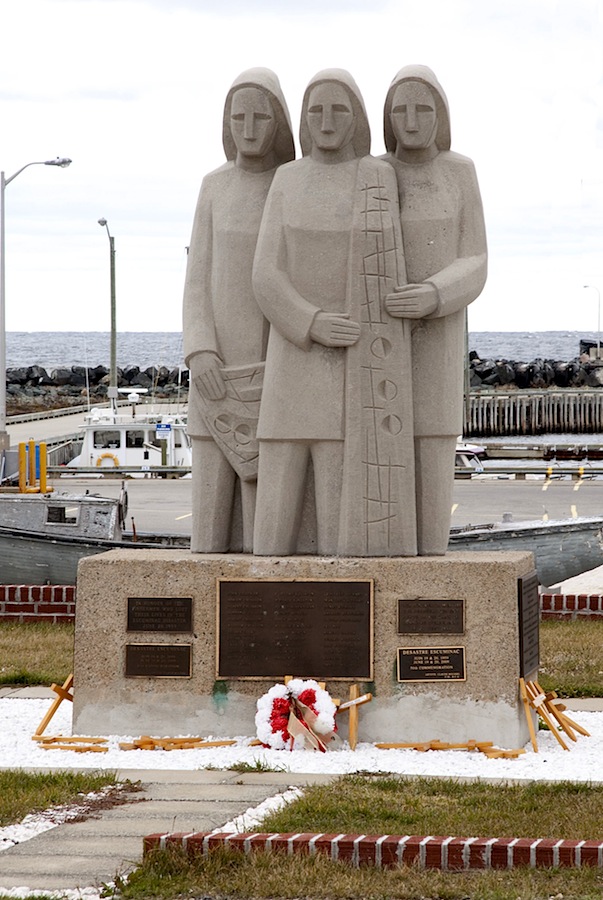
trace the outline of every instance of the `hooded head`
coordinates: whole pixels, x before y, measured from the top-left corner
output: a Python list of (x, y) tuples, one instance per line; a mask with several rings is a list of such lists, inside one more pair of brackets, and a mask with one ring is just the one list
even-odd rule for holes
[(251, 87), (260, 90), (269, 100), (272, 106), (276, 120), (276, 131), (273, 149), (279, 165), (294, 159), (295, 155), (293, 136), (288, 109), (276, 74), (267, 68), (254, 68), (243, 71), (234, 81), (227, 95), (224, 108), (223, 123), (223, 144), (227, 160), (235, 160), (237, 156), (237, 149), (231, 132), (231, 110), (233, 97), (238, 89)]
[(399, 85), (406, 82), (418, 82), (427, 86), (433, 96), (437, 118), (437, 128), (435, 138), (435, 144), (440, 151), (449, 150), (451, 145), (450, 126), (450, 118), (447, 98), (433, 71), (429, 67), (420, 65), (408, 65), (400, 70), (392, 81), (387, 94), (384, 110), (384, 134), (386, 149), (395, 154), (397, 142), (391, 123), (391, 116), (394, 92)]
[(300, 140), (303, 156), (310, 155), (312, 148), (312, 141), (307, 121), (310, 94), (317, 85), (333, 83), (343, 87), (350, 99), (355, 121), (355, 125), (352, 144), (356, 158), (367, 156), (370, 151), (370, 131), (368, 119), (361, 94), (355, 82), (350, 73), (342, 69), (327, 69), (319, 72), (312, 78), (306, 89), (303, 100), (300, 127)]

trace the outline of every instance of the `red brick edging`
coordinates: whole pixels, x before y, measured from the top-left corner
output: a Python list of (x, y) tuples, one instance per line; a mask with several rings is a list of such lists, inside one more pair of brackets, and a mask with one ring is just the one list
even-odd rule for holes
[(217, 833), (196, 832), (186, 833), (150, 834), (143, 839), (144, 856), (157, 849), (181, 847), (192, 857), (199, 855), (207, 856), (210, 851), (220, 847), (228, 847), (249, 854), (253, 852), (280, 852), (289, 855), (298, 854), (315, 855), (320, 853), (334, 860), (345, 860), (355, 867), (367, 865), (382, 868), (394, 867), (400, 864), (447, 870), (490, 869), (511, 869), (517, 867), (603, 867), (603, 842), (593, 841), (510, 838), (466, 838), (447, 836), (418, 836), (308, 833)]
[(541, 614), (541, 620), (553, 619), (562, 620), (590, 617), (603, 617), (603, 594), (572, 594), (542, 593), (540, 598)]
[(53, 624), (70, 622), (74, 621), (76, 589), (74, 585), (0, 585), (0, 620), (5, 621), (22, 623), (29, 622), (47, 622)]
[[(20, 622), (33, 622), (44, 621), (56, 623), (73, 621), (75, 616), (75, 605), (76, 589), (74, 585), (0, 585), (0, 620)], [(603, 617), (603, 594), (566, 594), (542, 593), (540, 598), (541, 620), (554, 619), (562, 620), (588, 617)]]

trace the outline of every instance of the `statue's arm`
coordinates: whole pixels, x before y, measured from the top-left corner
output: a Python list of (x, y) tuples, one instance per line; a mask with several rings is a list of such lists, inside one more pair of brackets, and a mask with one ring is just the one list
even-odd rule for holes
[(183, 314), (183, 346), (185, 361), (190, 370), (192, 384), (209, 400), (221, 399), (225, 393), (224, 381), (220, 370), (221, 360), (215, 327), (211, 289), (213, 239), (211, 189), (205, 179), (200, 192), (195, 214), (188, 256), (184, 293)]
[(461, 208), (460, 229), (457, 259), (448, 266), (429, 278), (426, 283), (432, 285), (437, 290), (438, 302), (436, 310), (430, 314), (432, 318), (449, 315), (464, 308), (479, 296), (485, 284), (487, 272), (487, 245), (482, 203), (475, 169), (470, 159), (463, 159), (459, 166), (459, 189), (461, 193)]
[(279, 186), (279, 173), (277, 172), (268, 196), (264, 210), (255, 253), (252, 280), (254, 292), (258, 303), (269, 322), (288, 340), (303, 349), (308, 350), (312, 343), (311, 332), (314, 320), (320, 310), (308, 301), (294, 288), (287, 274), (287, 251), (283, 217), (283, 205), (287, 201)]
[(185, 360), (188, 366), (194, 355), (203, 351), (209, 351), (219, 357), (219, 350), (215, 328), (211, 291), (212, 259), (212, 210), (211, 189), (208, 179), (203, 180), (195, 213), (188, 255), (184, 292), (183, 313), (183, 348)]

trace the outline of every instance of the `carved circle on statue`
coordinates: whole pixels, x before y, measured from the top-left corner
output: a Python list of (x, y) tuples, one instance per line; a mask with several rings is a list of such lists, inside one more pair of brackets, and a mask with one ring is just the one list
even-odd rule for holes
[(214, 426), (218, 432), (224, 434), (228, 434), (233, 430), (231, 420), (229, 416), (223, 415), (219, 415), (214, 420)]
[(243, 422), (235, 423), (231, 417), (225, 414), (222, 414), (214, 418), (214, 426), (217, 432), (224, 435), (233, 434), (235, 441), (240, 444), (249, 444), (254, 438), (253, 431), (248, 423)]
[(237, 442), (244, 445), (248, 444), (252, 441), (254, 436), (251, 429), (249, 425), (242, 423), (235, 427), (234, 432), (234, 436)]
[(379, 359), (386, 359), (389, 355), (391, 353), (392, 347), (391, 343), (386, 338), (378, 337), (371, 343), (370, 349), (372, 354)]
[(401, 433), (402, 429), (402, 422), (399, 417), (393, 414), (389, 414), (383, 419), (381, 425), (382, 430), (387, 433), (393, 435), (397, 435)]
[(384, 400), (391, 401), (397, 396), (398, 392), (397, 385), (392, 381), (388, 379), (385, 379), (379, 383), (377, 389), (380, 397)]

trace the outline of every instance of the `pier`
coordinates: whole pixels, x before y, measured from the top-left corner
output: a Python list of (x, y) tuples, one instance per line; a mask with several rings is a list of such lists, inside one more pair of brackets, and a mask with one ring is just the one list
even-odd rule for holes
[(469, 402), (465, 404), (464, 434), (468, 437), (480, 437), (567, 433), (590, 434), (603, 432), (603, 389), (566, 388), (557, 390), (470, 391)]

